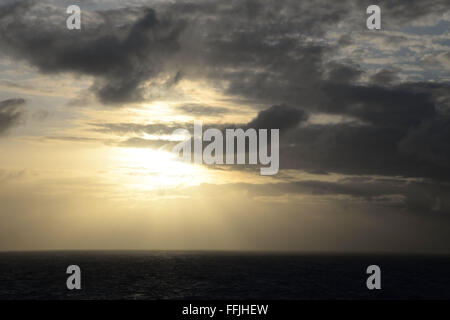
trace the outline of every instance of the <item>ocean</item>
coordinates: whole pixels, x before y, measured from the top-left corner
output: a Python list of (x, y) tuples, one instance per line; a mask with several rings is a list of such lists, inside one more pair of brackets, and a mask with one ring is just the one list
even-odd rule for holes
[[(243, 299), (274, 300), (371, 299), (450, 299), (450, 256), (386, 255), (349, 255), (213, 252), (131, 251), (108, 251), (62, 252), (10, 252), (0, 253), (0, 300), (100, 299), (104, 300), (117, 299), (177, 299), (239, 300)], [(368, 290), (366, 286), (366, 267), (374, 264), (381, 267), (381, 290)], [(66, 270), (69, 265), (78, 265), (81, 269), (81, 290), (67, 290), (66, 285), (67, 276)]]

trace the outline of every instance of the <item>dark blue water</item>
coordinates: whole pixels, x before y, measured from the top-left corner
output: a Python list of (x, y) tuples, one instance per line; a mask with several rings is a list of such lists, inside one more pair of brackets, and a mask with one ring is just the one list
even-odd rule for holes
[[(34, 253), (0, 253), (0, 299), (450, 299), (450, 257), (446, 256), (344, 255), (322, 255), (198, 252), (36, 252)], [(66, 267), (73, 264), (79, 265), (82, 271), (82, 291), (69, 291), (66, 287)], [(366, 267), (372, 264), (380, 265), (382, 272), (382, 289), (369, 291), (366, 287)]]

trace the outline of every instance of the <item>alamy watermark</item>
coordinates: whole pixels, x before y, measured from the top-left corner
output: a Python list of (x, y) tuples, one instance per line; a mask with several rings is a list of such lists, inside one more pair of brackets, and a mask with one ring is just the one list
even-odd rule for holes
[(69, 16), (66, 21), (66, 25), (69, 30), (80, 30), (81, 28), (81, 10), (79, 6), (75, 5), (69, 5), (71, 6), (67, 7), (66, 13), (70, 15)]
[(367, 7), (366, 12), (366, 13), (371, 15), (367, 18), (366, 23), (367, 29), (372, 30), (380, 30), (381, 28), (381, 8), (377, 5), (371, 5)]
[(366, 285), (369, 290), (375, 290), (373, 289), (380, 290), (381, 288), (381, 268), (377, 265), (371, 265), (367, 267), (366, 272), (366, 273), (371, 275), (366, 279)]
[(77, 265), (71, 265), (67, 267), (66, 273), (71, 275), (67, 278), (66, 285), (68, 290), (80, 290), (81, 288), (81, 270), (79, 266)]
[[(260, 168), (260, 175), (274, 175), (278, 173), (279, 169), (279, 129), (259, 129), (248, 128), (244, 131), (242, 128), (221, 130), (214, 128), (209, 128), (203, 132), (203, 125), (202, 121), (194, 121), (194, 132), (193, 137), (188, 130), (182, 128), (174, 130), (173, 135), (186, 137), (188, 138), (180, 142), (171, 150), (178, 155), (182, 154), (181, 158), (183, 161), (209, 165), (218, 164), (225, 164), (229, 165), (238, 164), (260, 165), (265, 166)], [(208, 145), (204, 146), (203, 142), (210, 142)]]

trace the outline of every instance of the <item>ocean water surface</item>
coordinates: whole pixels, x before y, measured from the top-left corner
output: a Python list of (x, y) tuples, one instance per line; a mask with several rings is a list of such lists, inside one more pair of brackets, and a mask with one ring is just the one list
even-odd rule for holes
[[(228, 252), (114, 251), (62, 252), (10, 252), (0, 253), (0, 300), (29, 299), (37, 300), (62, 299), (249, 299), (284, 300), (339, 299), (450, 299), (450, 256), (388, 255), (341, 255), (311, 254), (244, 253)], [(69, 291), (66, 287), (66, 270), (69, 265), (77, 265), (81, 267), (82, 290)], [(382, 290), (368, 290), (366, 286), (366, 267), (373, 264), (380, 265)]]

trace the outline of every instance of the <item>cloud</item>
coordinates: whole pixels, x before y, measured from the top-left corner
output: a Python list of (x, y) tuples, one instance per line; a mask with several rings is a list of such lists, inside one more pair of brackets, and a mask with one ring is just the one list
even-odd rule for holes
[(260, 129), (280, 129), (281, 133), (297, 126), (300, 122), (305, 121), (307, 117), (306, 113), (302, 110), (290, 107), (283, 105), (279, 106), (273, 106), (268, 109), (259, 112), (256, 118), (251, 121), (245, 126), (249, 128)]
[(179, 110), (186, 114), (193, 116), (219, 116), (231, 112), (231, 110), (227, 108), (221, 107), (215, 107), (207, 106), (199, 104), (185, 104), (177, 106), (177, 110)]
[(422, 120), (430, 117), (437, 116), (435, 106), (434, 98), (431, 90), (424, 88), (420, 91), (415, 89), (413, 86), (405, 84), (388, 88), (374, 85), (357, 85), (335, 84), (328, 83), (323, 85), (323, 92), (326, 99), (325, 103), (320, 106), (321, 111), (332, 113), (345, 114), (378, 126), (413, 126), (419, 124)]
[[(83, 32), (70, 32), (65, 29), (61, 8), (44, 6), (37, 2), (20, 2), (6, 6), (0, 19), (0, 43), (4, 52), (15, 58), (24, 60), (48, 74), (67, 72), (94, 77), (92, 89), (104, 104), (119, 104), (147, 99), (151, 90), (171, 96), (166, 89), (176, 85), (183, 79), (195, 81), (205, 80), (229, 99), (243, 100), (257, 108), (259, 114), (247, 123), (220, 126), (227, 127), (279, 128), (285, 133), (281, 139), (281, 167), (312, 171), (416, 177), (450, 180), (450, 155), (437, 146), (431, 142), (445, 140), (448, 135), (445, 123), (450, 109), (449, 84), (426, 68), (423, 77), (433, 77), (433, 82), (405, 80), (404, 65), (370, 67), (365, 61), (369, 58), (403, 63), (406, 54), (410, 65), (419, 66), (421, 57), (415, 56), (409, 45), (433, 48), (430, 44), (445, 44), (445, 34), (430, 35), (425, 42), (418, 32), (405, 30), (412, 25), (423, 27), (446, 19), (447, 1), (381, 1), (385, 32), (371, 33), (364, 29), (366, 3), (351, 0), (335, 2), (295, 1), (233, 1), (227, 3), (204, 1), (152, 2), (152, 8), (134, 7), (111, 10), (87, 11)], [(166, 124), (102, 123), (93, 125), (96, 131), (131, 136), (171, 134), (177, 127), (192, 130), (192, 124), (172, 123)], [(313, 125), (306, 122), (307, 117), (316, 113), (356, 119), (350, 123)], [(229, 111), (200, 105), (185, 105), (178, 108), (185, 113), (208, 116), (222, 114)], [(440, 49), (431, 55), (442, 64), (447, 62), (447, 55)], [(39, 18), (30, 19), (44, 10), (48, 11), (45, 22)], [(421, 147), (414, 151), (415, 142)], [(37, 29), (38, 23), (47, 27)], [(385, 54), (385, 49), (395, 53)]]
[(377, 85), (385, 85), (383, 86), (391, 85), (399, 81), (398, 77), (397, 70), (388, 69), (384, 68), (384, 69), (380, 70), (374, 74), (371, 78), (371, 82)]
[(131, 18), (117, 27), (114, 12), (104, 12), (97, 14), (94, 20), (101, 20), (103, 24), (85, 23), (82, 32), (72, 32), (65, 27), (64, 19), (66, 15), (64, 9), (31, 1), (29, 2), (20, 2), (3, 6), (1, 10), (5, 13), (0, 16), (0, 43), (3, 51), (16, 59), (23, 60), (38, 68), (42, 73), (51, 74), (67, 72), (94, 77), (95, 81), (92, 89), (100, 100), (106, 104), (118, 104), (143, 100), (142, 89), (146, 81), (156, 78), (162, 73), (164, 60), (178, 50), (178, 36), (183, 27), (182, 22), (173, 23), (169, 18), (157, 17), (155, 10), (145, 8), (137, 12), (132, 10), (126, 11)]
[(438, 54), (434, 54), (430, 53), (423, 56), (422, 60), (420, 61), (428, 67), (431, 68), (441, 69), (439, 68), (450, 70), (450, 52), (445, 52)]
[[(280, 148), (280, 163), (283, 168), (300, 169), (311, 171), (322, 170), (328, 172), (362, 175), (377, 175), (432, 178), (439, 180), (450, 180), (449, 154), (445, 150), (448, 133), (445, 124), (439, 120), (440, 125), (432, 131), (410, 129), (378, 126), (356, 126), (351, 124), (321, 125), (316, 125), (300, 128), (285, 137)], [(428, 155), (421, 153), (428, 149)], [(429, 142), (429, 148), (423, 148)], [(437, 137), (436, 142), (430, 142)], [(427, 135), (420, 136), (422, 132)], [(436, 146), (436, 151), (431, 147)], [(434, 124), (436, 120), (430, 120)], [(429, 128), (428, 124), (425, 128)]]
[(0, 101), (0, 135), (2, 135), (9, 129), (18, 123), (21, 118), (23, 114), (22, 106), (25, 105), (25, 100), (20, 98), (16, 99), (11, 99)]
[(118, 146), (122, 147), (143, 148), (160, 149), (164, 149), (169, 151), (172, 150), (173, 146), (179, 142), (175, 141), (171, 141), (162, 139), (155, 139), (153, 140), (134, 137), (133, 138), (129, 138), (117, 144)]
[[(220, 130), (240, 128), (269, 129), (279, 129), (283, 132), (293, 129), (299, 124), (307, 119), (307, 114), (302, 110), (283, 105), (279, 106), (273, 106), (267, 109), (260, 111), (255, 118), (251, 120), (247, 123), (233, 124), (213, 123), (203, 124), (203, 130), (210, 128), (216, 128)], [(193, 133), (194, 122), (174, 122), (164, 123), (160, 123), (143, 124), (135, 123), (90, 123), (93, 131), (105, 133), (110, 133), (118, 135), (142, 135), (146, 134), (151, 135), (170, 135), (177, 129), (186, 129)], [(207, 107), (200, 105), (184, 105), (179, 107), (184, 110), (194, 110), (194, 113), (200, 112), (204, 115), (211, 114), (215, 114), (215, 108)]]
[(172, 123), (154, 123), (150, 124), (128, 123), (89, 123), (94, 128), (91, 130), (104, 133), (110, 133), (120, 135), (129, 135), (133, 134), (140, 135), (146, 134), (155, 135), (159, 135), (172, 134), (175, 129), (182, 128), (189, 130), (193, 130), (193, 123), (178, 123), (174, 122)]
[(409, 130), (399, 143), (399, 149), (401, 153), (406, 155), (422, 166), (434, 166), (441, 169), (441, 174), (448, 174), (449, 170), (450, 148), (450, 116), (442, 117), (425, 120), (418, 126)]
[(292, 182), (275, 182), (263, 184), (241, 183), (235, 183), (219, 185), (209, 184), (203, 184), (198, 187), (192, 187), (186, 191), (190, 194), (200, 193), (213, 197), (222, 195), (228, 190), (239, 190), (244, 193), (250, 198), (260, 198), (269, 197), (273, 198), (291, 196), (316, 196), (323, 200), (326, 196), (333, 202), (359, 201), (369, 204), (391, 207), (401, 211), (406, 211), (417, 214), (446, 214), (450, 209), (450, 189), (448, 185), (438, 185), (428, 182), (400, 179), (393, 179), (362, 177), (360, 178), (346, 178), (335, 181), (303, 180)]
[(441, 54), (438, 56), (438, 59), (441, 63), (443, 67), (450, 70), (450, 52), (446, 52)]

